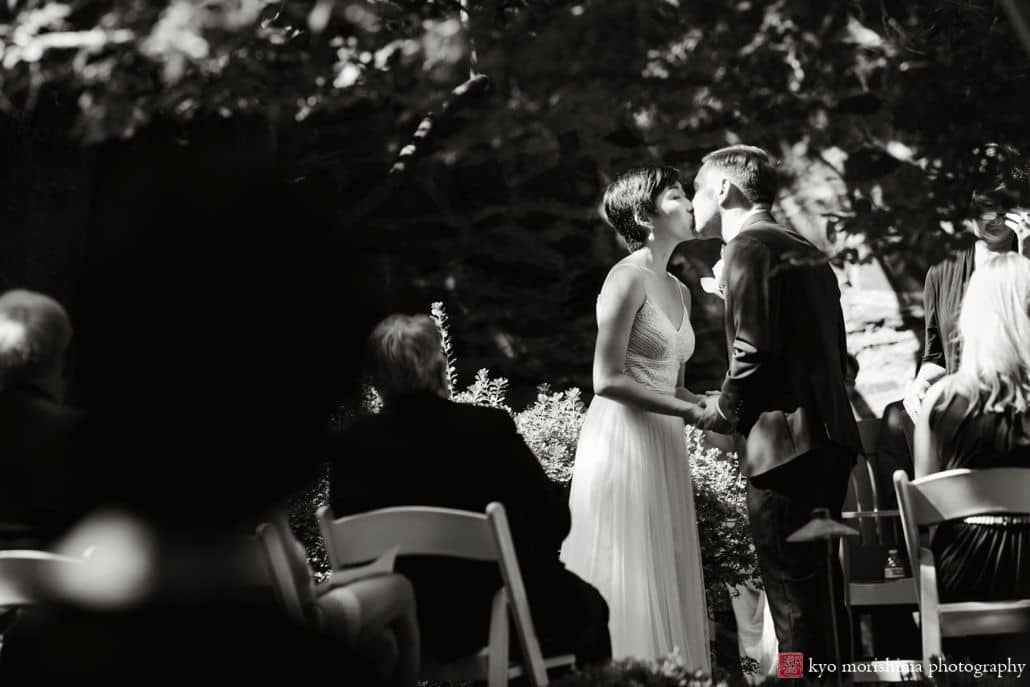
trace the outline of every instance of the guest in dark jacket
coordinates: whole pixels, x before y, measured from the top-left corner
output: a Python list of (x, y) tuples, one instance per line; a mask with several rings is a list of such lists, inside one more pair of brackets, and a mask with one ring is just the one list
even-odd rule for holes
[[(1030, 269), (1030, 260), (1012, 253), (993, 258), (978, 269), (969, 282), (958, 324), (962, 338), (963, 356), (957, 373), (944, 377), (927, 393), (914, 436), (916, 478), (955, 468), (1030, 467)], [(936, 560), (940, 601), (1030, 599), (1030, 514), (1004, 517), (978, 516), (940, 524), (933, 535), (932, 544)], [(1027, 658), (1030, 634), (1025, 633), (1011, 645), (1019, 648), (1007, 656)], [(959, 651), (978, 657), (981, 652), (966, 641)], [(1001, 641), (991, 637), (989, 647)]]
[(63, 307), (47, 296), (23, 290), (13, 290), (0, 296), (0, 546), (7, 548), (43, 547), (49, 544), (75, 514), (71, 497), (72, 471), (76, 464), (71, 455), (77, 440), (82, 418), (80, 412), (64, 405), (65, 379), (65, 362), (72, 335), (72, 328)]
[(924, 350), (916, 377), (907, 385), (904, 398), (885, 407), (875, 458), (874, 468), (883, 508), (897, 507), (891, 477), (895, 470), (904, 469), (911, 477), (913, 473), (913, 431), (926, 393), (933, 383), (958, 371), (962, 352), (962, 341), (958, 331), (962, 303), (973, 272), (996, 256), (1015, 251), (1026, 255), (1030, 250), (1023, 206), (1027, 203), (1022, 172), (1023, 157), (1014, 149), (999, 151), (1006, 156), (1015, 155), (1018, 173), (1006, 172), (990, 175), (971, 192), (965, 225), (976, 240), (969, 247), (951, 254), (930, 268), (926, 274), (923, 297), (925, 316)]
[[(483, 512), (490, 501), (502, 502), (506, 510), (537, 633), (545, 654), (574, 652), (581, 662), (601, 661), (610, 657), (607, 604), (595, 589), (564, 568), (557, 555), (570, 527), (570, 515), (564, 490), (550, 481), (504, 411), (455, 403), (448, 400), (447, 362), (440, 346), (440, 334), (430, 317), (393, 315), (380, 323), (369, 339), (373, 380), (385, 404), (381, 413), (361, 419), (339, 436), (331, 455), (330, 500), (336, 516), (401, 505), (422, 505)], [(407, 574), (414, 584), (425, 654), (439, 661), (479, 651), (486, 643), (491, 598), (501, 583), (495, 564), (408, 557), (398, 562), (398, 570)]]

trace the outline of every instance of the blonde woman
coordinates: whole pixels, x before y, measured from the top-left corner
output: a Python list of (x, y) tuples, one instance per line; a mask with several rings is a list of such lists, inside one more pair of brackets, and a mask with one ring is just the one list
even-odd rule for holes
[[(954, 468), (1030, 467), (1030, 265), (1028, 259), (1012, 252), (991, 258), (972, 275), (961, 309), (959, 328), (963, 352), (958, 371), (940, 380), (928, 393), (917, 422), (914, 443), (916, 477)], [(1009, 599), (1030, 597), (1030, 516), (1007, 521), (982, 517), (973, 522), (955, 522), (939, 525), (933, 539), (941, 601), (977, 599)], [(1030, 651), (1030, 641), (1023, 635), (1020, 653)], [(981, 653), (974, 648), (964, 653)]]

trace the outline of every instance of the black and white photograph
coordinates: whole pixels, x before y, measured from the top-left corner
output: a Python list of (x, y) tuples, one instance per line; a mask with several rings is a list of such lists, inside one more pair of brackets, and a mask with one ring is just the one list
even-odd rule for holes
[(0, 684), (295, 684), (367, 687), (746, 687), (777, 685), (1030, 685), (1030, 1), (1013, 0), (0, 0)]

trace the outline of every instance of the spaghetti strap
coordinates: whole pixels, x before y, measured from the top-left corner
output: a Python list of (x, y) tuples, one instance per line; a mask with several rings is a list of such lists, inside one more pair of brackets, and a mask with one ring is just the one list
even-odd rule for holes
[(677, 284), (677, 288), (679, 289), (681, 301), (683, 308), (684, 316), (689, 319), (691, 313), (690, 310), (686, 304), (684, 294), (684, 290), (686, 287), (679, 279), (672, 275), (671, 276), (676, 280)]

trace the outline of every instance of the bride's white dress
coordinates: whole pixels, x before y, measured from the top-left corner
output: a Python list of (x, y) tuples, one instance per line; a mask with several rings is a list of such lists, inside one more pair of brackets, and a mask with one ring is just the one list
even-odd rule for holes
[[(609, 604), (613, 657), (659, 658), (677, 649), (688, 666), (710, 672), (708, 625), (692, 484), (682, 419), (641, 410), (598, 396), (590, 404), (578, 443), (573, 472), (570, 501), (573, 525), (560, 554), (567, 567), (599, 590)], [(685, 304), (679, 329), (649, 296), (635, 315), (625, 359), (624, 372), (639, 383), (663, 394), (674, 394), (679, 368), (694, 352), (695, 341)]]

